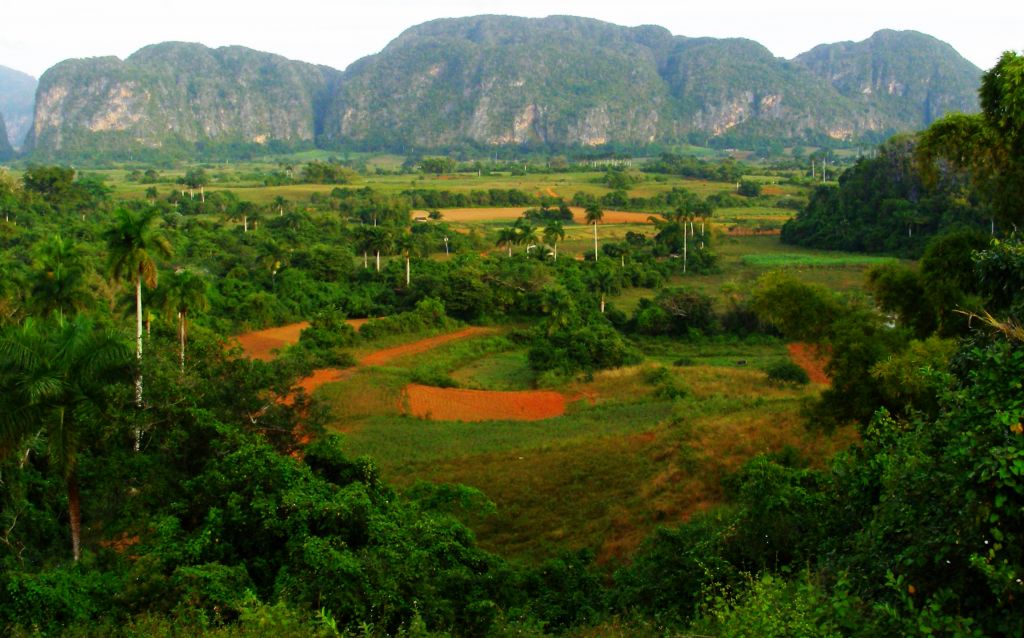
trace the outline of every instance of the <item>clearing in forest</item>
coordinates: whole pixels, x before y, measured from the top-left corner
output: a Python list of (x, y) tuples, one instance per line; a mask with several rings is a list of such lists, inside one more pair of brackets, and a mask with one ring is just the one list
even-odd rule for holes
[(506, 420), (523, 421), (536, 421), (560, 416), (565, 413), (566, 399), (561, 393), (550, 391), (495, 391), (449, 388), (440, 388), (415, 384), (411, 384), (404, 389), (410, 415), (430, 420), (474, 422)]

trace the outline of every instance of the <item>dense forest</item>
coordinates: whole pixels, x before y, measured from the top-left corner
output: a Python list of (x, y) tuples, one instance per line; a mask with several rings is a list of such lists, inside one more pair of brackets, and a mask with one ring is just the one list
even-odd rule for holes
[[(837, 292), (778, 271), (720, 308), (698, 290), (662, 285), (673, 276), (715, 272), (715, 238), (700, 225), (722, 202), (681, 190), (657, 203), (652, 231), (597, 244), (604, 202), (581, 194), (578, 202), (519, 202), (535, 208), (493, 233), (454, 233), (442, 220), (416, 224), (409, 213), (435, 194), (339, 188), (300, 207), (283, 199), (262, 206), (198, 183), (138, 200), (119, 199), (99, 180), (80, 178), (70, 167), (32, 166), (17, 180), (0, 176), (0, 592), (0, 625), (7, 635), (455, 636), (554, 634), (828, 636), (931, 635), (1020, 635), (1024, 520), (1024, 245), (1012, 234), (989, 235), (1020, 223), (1019, 177), (1024, 173), (1024, 58), (1008, 53), (983, 79), (981, 115), (949, 115), (912, 142), (899, 137), (844, 174), (838, 189), (819, 189), (784, 237), (830, 247), (921, 254), (918, 264), (884, 263), (868, 272), (869, 297)], [(323, 407), (293, 385), (316, 367), (351, 365), (350, 347), (404, 333), (428, 333), (459, 322), (516, 324), (512, 337), (529, 348), (529, 364), (545, 383), (636, 362), (635, 339), (782, 338), (814, 344), (827, 356), (831, 385), (807, 411), (807, 427), (820, 431), (856, 421), (859, 441), (820, 469), (793, 452), (759, 455), (723, 479), (729, 502), (648, 537), (627, 563), (600, 564), (587, 549), (529, 565), (482, 549), (466, 521), (494, 509), (484, 493), (466, 486), (422, 483), (400, 491), (384, 482), (372, 458), (347, 458), (339, 435), (328, 431)], [(310, 319), (298, 345), (270, 362), (245, 358), (228, 338), (242, 329)], [(595, 249), (582, 260), (558, 258), (569, 203), (584, 206)], [(652, 291), (629, 315), (605, 298), (631, 286)], [(348, 317), (375, 317), (356, 333), (343, 322)], [(658, 170), (680, 170), (676, 158), (664, 157)], [(661, 379), (660, 393), (684, 392)]]

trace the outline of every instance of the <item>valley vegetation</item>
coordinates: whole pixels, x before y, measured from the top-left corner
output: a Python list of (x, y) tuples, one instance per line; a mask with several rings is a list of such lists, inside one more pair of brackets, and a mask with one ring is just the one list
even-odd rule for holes
[[(809, 184), (801, 168), (701, 165), (668, 153), (645, 164), (584, 173), (474, 174), (442, 180), (459, 165), (420, 160), (423, 176), (291, 163), (260, 172), (274, 183), (226, 186), (200, 166), (163, 177), (155, 166), (82, 174), (70, 168), (36, 164), (0, 179), (0, 625), (7, 635), (132, 636), (757, 635), (761, 636), (1020, 635), (1024, 528), (1024, 266), (1017, 192), (1021, 158), (1023, 58), (1009, 53), (982, 79), (982, 114), (946, 117), (915, 138), (894, 138), (828, 185)], [(414, 388), (471, 392), (546, 392), (565, 401), (550, 418), (439, 419), (407, 409)]]

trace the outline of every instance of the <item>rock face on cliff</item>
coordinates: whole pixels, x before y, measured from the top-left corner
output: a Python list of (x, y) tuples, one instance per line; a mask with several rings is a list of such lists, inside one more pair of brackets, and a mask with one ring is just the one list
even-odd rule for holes
[(790, 61), (777, 58), (756, 42), (739, 39), (685, 38), (654, 26), (628, 28), (589, 19), (561, 16), (538, 19), (480, 16), (432, 21), (407, 30), (380, 52), (354, 63), (344, 73), (238, 47), (211, 50), (200, 45), (170, 43), (148, 47), (122, 61), (115, 58), (63, 61), (40, 79), (30, 147), (38, 153), (53, 154), (137, 148), (176, 148), (217, 143), (314, 142), (320, 146), (428, 150), (463, 145), (595, 146), (604, 144), (643, 145), (654, 142), (703, 141), (712, 137), (742, 140), (814, 141), (921, 128), (948, 110), (976, 111), (976, 91), (981, 72), (944, 43), (918, 33), (883, 31), (864, 42), (823, 45)]
[(962, 57), (948, 44), (919, 32), (882, 30), (861, 42), (846, 42), (820, 45), (793, 60), (828, 82), (843, 96), (871, 110), (883, 125), (893, 128), (923, 128), (946, 112), (955, 111), (969, 112), (978, 110), (977, 92), (981, 71)]
[(27, 74), (4, 66), (0, 66), (0, 113), (7, 126), (7, 138), (12, 147), (20, 148), (32, 124), (34, 99), (37, 83), (35, 78)]
[(123, 61), (113, 57), (65, 61), (48, 70), (41, 78), (36, 97), (34, 123), (27, 140), (28, 148), (46, 153), (77, 152), (92, 148), (114, 152), (133, 146), (141, 149), (213, 143), (313, 142), (318, 130), (320, 108), (340, 73), (325, 67), (320, 67), (241, 47), (211, 49), (198, 44), (166, 43), (143, 48)]
[(0, 161), (4, 161), (11, 158), (14, 154), (14, 150), (8, 141), (8, 133), (2, 113), (0, 113)]

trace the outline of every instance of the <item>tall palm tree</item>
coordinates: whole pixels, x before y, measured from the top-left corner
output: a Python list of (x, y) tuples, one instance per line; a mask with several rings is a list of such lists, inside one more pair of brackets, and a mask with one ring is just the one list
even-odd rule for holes
[(606, 306), (606, 295), (613, 293), (619, 289), (620, 282), (619, 277), (619, 272), (610, 267), (597, 267), (592, 272), (588, 282), (592, 290), (599, 294), (600, 304), (600, 312), (604, 315)]
[(553, 249), (553, 259), (557, 261), (557, 242), (565, 239), (565, 231), (563, 225), (558, 220), (551, 220), (545, 227), (543, 231), (543, 238), (545, 243), (551, 245)]
[(58, 233), (41, 245), (37, 252), (37, 266), (31, 287), (31, 296), (34, 308), (41, 317), (55, 312), (61, 316), (68, 312), (82, 310), (88, 305), (89, 295), (85, 287), (85, 270), (81, 262), (81, 256), (73, 241), (63, 239)]
[(529, 254), (530, 247), (535, 245), (539, 239), (536, 227), (529, 223), (520, 219), (515, 224), (514, 229), (516, 233), (516, 243), (524, 245), (526, 253)]
[(508, 252), (508, 256), (512, 257), (512, 245), (518, 241), (518, 233), (515, 227), (507, 227), (499, 230), (497, 238), (496, 245), (506, 245)]
[[(122, 208), (115, 211), (115, 225), (105, 233), (109, 255), (110, 270), (114, 279), (131, 281), (135, 285), (137, 327), (136, 334), (136, 359), (141, 362), (143, 321), (142, 290), (143, 283), (151, 289), (157, 286), (157, 268), (151, 252), (166, 257), (171, 257), (172, 248), (168, 240), (155, 227), (158, 216), (157, 210), (151, 208), (141, 212), (135, 212)], [(136, 377), (136, 405), (141, 407), (143, 394), (142, 376), (139, 370)], [(140, 444), (137, 437), (136, 448)]]
[(380, 257), (382, 252), (387, 253), (393, 247), (393, 238), (390, 229), (384, 226), (375, 226), (370, 228), (369, 239), (369, 246), (375, 253), (376, 265), (376, 271), (380, 273), (381, 265)]
[(597, 225), (603, 218), (604, 214), (600, 207), (595, 202), (586, 207), (585, 212), (585, 218), (587, 223), (593, 225), (594, 229), (594, 250), (595, 262), (598, 258), (598, 244)]
[(209, 307), (206, 283), (202, 277), (186, 269), (179, 269), (169, 280), (165, 280), (165, 285), (160, 299), (163, 312), (170, 319), (177, 319), (180, 348), (180, 369), (184, 372), (186, 346), (188, 335), (188, 318), (190, 312), (203, 311)]
[(411, 255), (416, 246), (414, 239), (411, 234), (406, 233), (402, 233), (395, 238), (394, 243), (395, 250), (403, 256), (405, 263), (405, 281), (407, 289), (410, 285), (411, 277)]
[(98, 331), (88, 318), (80, 315), (69, 321), (59, 317), (40, 325), (31, 320), (0, 335), (0, 459), (22, 449), (26, 439), (45, 432), (49, 462), (66, 484), (73, 560), (80, 559), (81, 506), (76, 464), (80, 430), (87, 422), (98, 420), (105, 406), (106, 387), (126, 374), (131, 357), (130, 350), (123, 340), (111, 333)]

